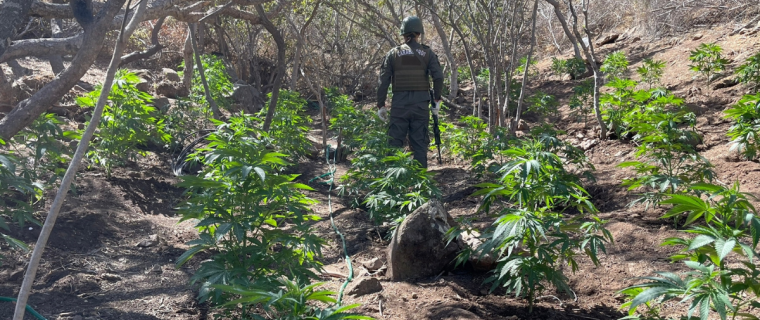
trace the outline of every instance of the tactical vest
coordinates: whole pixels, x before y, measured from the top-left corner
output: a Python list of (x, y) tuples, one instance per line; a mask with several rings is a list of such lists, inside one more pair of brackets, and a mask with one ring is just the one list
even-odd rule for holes
[(393, 68), (394, 71), (392, 92), (411, 91), (426, 91), (430, 89), (430, 86), (427, 66), (430, 60), (431, 52), (427, 47), (421, 45), (417, 52), (424, 62), (424, 66), (407, 43), (398, 47), (394, 51), (395, 57)]

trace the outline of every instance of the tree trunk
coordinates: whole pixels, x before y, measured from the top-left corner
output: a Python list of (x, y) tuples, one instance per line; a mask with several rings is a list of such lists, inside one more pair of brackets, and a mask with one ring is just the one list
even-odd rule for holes
[[(90, 141), (98, 127), (99, 121), (108, 98), (126, 40), (130, 37), (130, 32), (125, 32), (126, 28), (122, 27), (115, 45), (111, 62), (107, 71), (106, 78), (90, 122), (78, 144), (77, 149), (62, 180), (61, 184), (49, 211), (31, 256), (17, 300), (13, 320), (23, 320), (27, 303), (43, 252), (54, 226), (61, 207), (68, 192), (81, 162), (87, 150)], [(133, 21), (129, 24), (137, 23), (146, 6), (147, 1), (142, 1), (133, 17)], [(127, 13), (129, 10), (129, 3), (127, 3)], [(125, 18), (123, 26), (127, 25)]]
[(3, 69), (0, 66), (0, 108), (4, 109), (7, 108), (12, 108), (15, 102), (12, 90), (12, 84), (10, 80), (6, 76)]
[(294, 30), (294, 32), (298, 32), (298, 39), (296, 43), (296, 47), (294, 57), (293, 68), (291, 73), (291, 77), (290, 90), (295, 91), (297, 87), (297, 83), (301, 68), (301, 57), (304, 44), (305, 41), (304, 36), (306, 30), (313, 20), (321, 4), (321, 1), (317, 1), (314, 8), (304, 24), (300, 29), (300, 32), (292, 21), (288, 16), (288, 20), (292, 26)]
[(195, 58), (198, 70), (204, 89), (206, 99), (213, 113), (213, 117), (216, 119), (221, 119), (221, 113), (218, 106), (212, 96), (210, 90), (208, 83), (206, 79), (202, 59), (201, 54), (198, 50), (197, 44), (195, 40), (195, 26), (189, 24), (190, 35), (194, 53)]
[(192, 89), (192, 81), (194, 69), (194, 62), (192, 41), (192, 32), (189, 30), (192, 28), (188, 25), (188, 33), (184, 43), (183, 54), (185, 69), (183, 73), (183, 85), (188, 89)]
[[(56, 54), (48, 56), (48, 60), (51, 66), (52, 71), (56, 75), (63, 71), (65, 68), (61, 54), (55, 55)], [(52, 34), (53, 38), (63, 38), (63, 34), (61, 24), (62, 26), (62, 19), (50, 19), (51, 29)], [(61, 1), (60, 0), (53, 2), (57, 3)]]
[(539, 0), (535, 0), (532, 15), (531, 43), (526, 60), (526, 64), (524, 66), (524, 72), (522, 82), (522, 87), (520, 93), (515, 119), (510, 131), (514, 133), (519, 125), (524, 99), (526, 88), (530, 63), (535, 45), (536, 41), (535, 33), (536, 25), (536, 17), (538, 5)]
[(265, 28), (273, 37), (278, 49), (278, 58), (276, 72), (266, 117), (263, 126), (263, 130), (268, 132), (270, 128), (274, 113), (276, 107), (283, 76), (286, 68), (286, 56), (285, 52), (286, 48), (286, 44), (281, 34), (274, 24), (269, 19), (266, 14), (262, 5), (258, 4), (254, 6), (261, 19), (262, 24)]
[(581, 60), (582, 58), (579, 47), (579, 41), (573, 34), (570, 29), (568, 25), (565, 17), (562, 13), (560, 4), (555, 0), (545, 0), (553, 6), (555, 14), (560, 22), (561, 25), (565, 33), (572, 45), (574, 52), (575, 58)]
[(25, 127), (31, 123), (72, 88), (87, 71), (93, 63), (99, 52), (106, 34), (109, 30), (114, 17), (127, 0), (111, 0), (105, 3), (105, 7), (92, 27), (85, 29), (82, 45), (83, 50), (79, 50), (72, 61), (69, 67), (56, 78), (31, 97), (19, 103), (12, 112), (0, 121), (0, 139), (8, 140)]
[(434, 5), (434, 1), (431, 1), (431, 11), (433, 24), (438, 34), (442, 44), (446, 58), (449, 64), (450, 72), (450, 85), (448, 98), (453, 101), (456, 98), (459, 86), (458, 83), (458, 65), (452, 53), (451, 46)]

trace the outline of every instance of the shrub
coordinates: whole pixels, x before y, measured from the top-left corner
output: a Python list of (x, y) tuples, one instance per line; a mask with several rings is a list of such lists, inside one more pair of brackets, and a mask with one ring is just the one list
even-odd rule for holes
[(244, 290), (279, 287), (282, 276), (303, 281), (315, 278), (314, 270), (321, 270), (321, 264), (318, 260), (324, 240), (311, 233), (310, 221), (320, 220), (308, 207), (317, 202), (306, 197), (300, 190), (312, 190), (308, 186), (294, 182), (297, 176), (278, 173), (288, 164), (282, 159), (287, 155), (273, 152), (268, 147), (273, 139), (256, 127), (257, 119), (250, 116), (231, 117), (228, 123), (217, 122), (219, 128), (208, 138), (209, 144), (189, 157), (202, 161), (204, 170), (197, 176), (183, 176), (180, 186), (187, 188), (188, 199), (180, 208), (181, 220), (196, 219), (199, 239), (187, 243), (190, 247), (176, 262), (178, 268), (202, 250), (213, 253), (210, 259), (203, 262), (192, 278), (193, 282), (201, 282), (200, 298), (204, 301), (208, 299), (225, 308), (237, 309), (237, 303), (227, 303), (240, 297), (244, 293), (237, 291), (223, 291), (218, 285), (230, 286)]
[(355, 106), (348, 96), (336, 94), (336, 92), (328, 90), (328, 97), (332, 106), (330, 122), (330, 130), (337, 131), (341, 142), (341, 146), (348, 152), (355, 152), (359, 150), (368, 143), (367, 138), (367, 132), (383, 132), (387, 123), (378, 118), (375, 112), (363, 110)]
[[(107, 177), (110, 177), (113, 166), (122, 164), (127, 160), (133, 160), (139, 155), (145, 155), (144, 151), (138, 149), (138, 147), (144, 145), (154, 138), (167, 144), (172, 137), (165, 133), (163, 121), (154, 117), (155, 108), (149, 105), (152, 100), (150, 95), (135, 88), (140, 79), (134, 74), (122, 69), (118, 71), (108, 99), (113, 103), (105, 106), (97, 134), (94, 137), (87, 155), (88, 159), (93, 163), (105, 168)], [(97, 88), (85, 96), (77, 98), (77, 103), (83, 107), (95, 107), (102, 88)]]
[[(708, 184), (696, 184), (691, 187), (693, 191), (706, 194), (707, 197), (674, 193), (661, 203), (674, 205), (662, 218), (686, 215), (685, 226), (691, 226), (686, 232), (697, 237), (679, 237), (666, 239), (662, 245), (683, 247), (682, 251), (670, 257), (674, 262), (682, 261), (691, 271), (679, 274), (668, 272), (657, 272), (658, 276), (638, 278), (647, 281), (625, 289), (630, 299), (620, 307), (629, 309), (629, 319), (637, 318), (634, 314), (638, 307), (642, 305), (649, 307), (648, 314), (658, 316), (659, 305), (671, 300), (678, 300), (682, 303), (690, 302), (686, 318), (691, 318), (695, 311), (699, 311), (699, 318), (706, 320), (714, 310), (722, 320), (729, 318), (757, 319), (757, 317), (745, 312), (748, 306), (760, 307), (757, 298), (760, 293), (760, 271), (754, 261), (760, 236), (760, 219), (747, 194), (740, 192), (738, 183), (729, 188)], [(741, 262), (728, 264), (728, 258), (733, 251), (735, 259)]]
[(740, 66), (737, 70), (738, 81), (742, 83), (749, 84), (753, 84), (753, 89), (756, 93), (760, 84), (760, 53), (758, 53), (748, 58), (746, 62)]
[(702, 43), (698, 48), (691, 52), (689, 59), (693, 63), (689, 65), (692, 71), (694, 71), (702, 75), (706, 80), (708, 85), (711, 83), (715, 76), (724, 70), (725, 66), (728, 62), (727, 60), (721, 57), (722, 48), (716, 44)]
[(649, 86), (650, 91), (655, 83), (659, 83), (661, 78), (664, 73), (665, 62), (664, 61), (648, 59), (649, 58), (644, 59), (641, 67), (637, 68), (637, 73), (641, 76), (641, 81), (647, 83)]
[(623, 51), (616, 51), (607, 56), (600, 68), (601, 71), (614, 79), (617, 78), (622, 78), (628, 71), (628, 67), (629, 63)]
[(736, 151), (749, 160), (755, 160), (758, 156), (758, 150), (760, 150), (760, 142), (758, 136), (760, 133), (760, 93), (753, 95), (746, 95), (735, 104), (730, 107), (725, 111), (727, 119), (731, 119), (734, 123), (728, 131), (728, 135), (731, 139), (731, 143), (730, 151)]
[[(27, 178), (17, 175), (19, 160), (10, 153), (6, 154), (0, 154), (0, 230), (5, 230), (10, 231), (7, 220), (15, 221), (22, 228), (27, 221), (39, 225), (41, 224), (32, 216), (33, 211), (29, 197), (33, 200), (42, 198), (42, 185), (34, 183)], [(0, 232), (0, 237), (12, 248), (28, 251), (29, 249), (25, 243)], [(0, 263), (2, 260), (2, 255), (0, 255)], [(1, 139), (0, 143), (5, 144)]]

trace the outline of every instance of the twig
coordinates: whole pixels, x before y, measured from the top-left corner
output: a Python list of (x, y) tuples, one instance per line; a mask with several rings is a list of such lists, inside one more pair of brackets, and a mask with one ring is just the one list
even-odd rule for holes
[(537, 298), (537, 300), (539, 299), (548, 298), (552, 298), (556, 299), (559, 303), (560, 308), (564, 307), (564, 302), (563, 304), (562, 300), (557, 297), (553, 295), (545, 295)]

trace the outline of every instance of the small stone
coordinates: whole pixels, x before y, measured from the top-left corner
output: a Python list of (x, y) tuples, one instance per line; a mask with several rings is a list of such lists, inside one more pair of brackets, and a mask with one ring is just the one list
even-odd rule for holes
[(367, 269), (372, 272), (376, 271), (383, 267), (383, 262), (381, 261), (377, 258), (374, 258), (370, 260), (363, 263), (363, 266)]
[(151, 88), (151, 85), (149, 81), (141, 77), (140, 82), (138, 82), (135, 86), (135, 88), (143, 92), (149, 92)]
[(114, 282), (121, 281), (122, 279), (122, 277), (118, 275), (109, 273), (105, 273), (101, 275), (101, 279)]
[(157, 234), (153, 234), (148, 237), (148, 238), (143, 240), (137, 244), (137, 247), (151, 247), (156, 245), (159, 243), (159, 239)]
[(579, 133), (576, 134), (576, 137), (579, 139), (583, 139), (584, 137), (584, 135), (583, 134), (579, 132)]
[(692, 40), (696, 41), (701, 39), (703, 38), (703, 34), (699, 33), (695, 35), (692, 38)]
[(378, 292), (382, 291), (382, 286), (380, 282), (377, 278), (363, 278), (359, 280), (352, 283), (349, 288), (347, 294), (357, 297)]
[(412, 293), (412, 294), (411, 298), (413, 299), (417, 299), (418, 297), (417, 293)]

